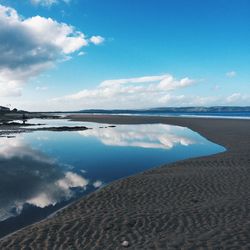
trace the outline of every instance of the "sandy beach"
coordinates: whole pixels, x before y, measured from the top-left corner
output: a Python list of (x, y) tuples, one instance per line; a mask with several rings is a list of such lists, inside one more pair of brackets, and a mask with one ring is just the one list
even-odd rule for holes
[(129, 116), (89, 115), (74, 115), (67, 117), (73, 120), (115, 124), (148, 124), (159, 123), (176, 125), (190, 128), (210, 140), (225, 147), (227, 151), (215, 155), (185, 160), (162, 166), (155, 166), (155, 168), (121, 180), (116, 181), (66, 207), (47, 219), (27, 227), (1, 239), (0, 244), (0, 249), (132, 249), (250, 249), (250, 243), (250, 148), (250, 120), (230, 119), (184, 118)]

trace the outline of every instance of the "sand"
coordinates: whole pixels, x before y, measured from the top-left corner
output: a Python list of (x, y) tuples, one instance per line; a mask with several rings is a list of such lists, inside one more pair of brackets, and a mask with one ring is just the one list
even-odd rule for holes
[(163, 123), (184, 126), (196, 131), (210, 140), (225, 147), (227, 151), (219, 154), (176, 162), (172, 164), (161, 166), (121, 180), (116, 181), (98, 191), (86, 196), (47, 219), (18, 231), (0, 240), (0, 249), (139, 249), (250, 249), (250, 120), (190, 118), (139, 117), (117, 116), (78, 116), (70, 117), (78, 120), (111, 123), (116, 124)]
[[(0, 113), (0, 137), (5, 137), (9, 138), (11, 137), (15, 137), (15, 135), (21, 133), (25, 133), (39, 131), (53, 131), (57, 132), (74, 131), (81, 131), (90, 129), (84, 126), (73, 126), (75, 127), (69, 126), (47, 127), (43, 127), (44, 124), (45, 122), (46, 124), (46, 119), (63, 119), (53, 114), (35, 113), (30, 113), (26, 114), (27, 119), (37, 118), (44, 119), (44, 122), (43, 124), (34, 124), (26, 122), (21, 124), (22, 118), (21, 114), (8, 114), (4, 115)], [(31, 128), (32, 126), (36, 126), (38, 128)]]

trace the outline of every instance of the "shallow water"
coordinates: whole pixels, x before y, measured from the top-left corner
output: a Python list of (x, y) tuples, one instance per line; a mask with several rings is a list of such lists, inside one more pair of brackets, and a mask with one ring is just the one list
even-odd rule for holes
[(103, 186), (117, 179), (125, 177), (162, 164), (197, 156), (207, 155), (224, 151), (223, 147), (210, 142), (196, 133), (186, 128), (161, 124), (147, 125), (119, 125), (115, 127), (93, 123), (71, 122), (64, 120), (32, 120), (28, 123), (45, 123), (49, 126), (86, 126), (93, 129), (76, 132), (52, 132), (44, 131), (19, 134), (14, 138), (0, 138), (0, 237), (19, 228), (39, 220), (80, 197), (94, 191)]

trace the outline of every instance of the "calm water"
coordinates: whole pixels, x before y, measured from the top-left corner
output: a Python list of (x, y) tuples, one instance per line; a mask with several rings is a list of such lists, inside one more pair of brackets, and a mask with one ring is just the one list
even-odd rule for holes
[(181, 127), (165, 125), (120, 125), (113, 127), (92, 123), (78, 123), (54, 120), (45, 120), (41, 121), (36, 119), (28, 122), (47, 123), (54, 126), (71, 125), (69, 126), (84, 125), (93, 129), (77, 132), (37, 132), (20, 134), (13, 138), (0, 138), (0, 237), (24, 226), (39, 220), (80, 197), (98, 189), (114, 180), (137, 173), (164, 163), (168, 163), (187, 158), (211, 154), (224, 151), (223, 147), (212, 143), (191, 130)]

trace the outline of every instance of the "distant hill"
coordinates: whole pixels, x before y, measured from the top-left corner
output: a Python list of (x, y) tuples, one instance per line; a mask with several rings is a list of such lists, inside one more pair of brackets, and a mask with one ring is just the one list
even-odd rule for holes
[(162, 107), (147, 109), (134, 109), (136, 110), (130, 109), (115, 109), (111, 110), (101, 109), (92, 109), (76, 111), (73, 113), (93, 113), (118, 114), (124, 114), (128, 113), (133, 114), (154, 113), (239, 113), (250, 112), (250, 106), (245, 107), (233, 106), (222, 106), (204, 107), (200, 106), (202, 107)]

